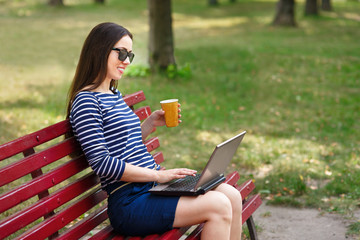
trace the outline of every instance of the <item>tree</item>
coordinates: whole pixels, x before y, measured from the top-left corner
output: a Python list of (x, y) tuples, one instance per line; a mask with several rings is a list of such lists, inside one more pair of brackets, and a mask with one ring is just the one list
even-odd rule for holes
[(322, 4), (321, 6), (322, 10), (328, 11), (332, 11), (332, 9), (331, 0), (322, 0)]
[(48, 4), (52, 6), (63, 6), (64, 5), (63, 0), (49, 0)]
[(96, 0), (93, 2), (103, 4), (105, 3), (105, 0)]
[(208, 0), (208, 4), (211, 6), (217, 6), (218, 5), (218, 1), (216, 0)]
[(275, 19), (273, 21), (273, 25), (288, 26), (296, 26), (295, 17), (295, 13), (294, 15), (295, 9), (295, 0), (279, 0), (278, 4), (277, 2), (277, 7)]
[[(208, 0), (208, 5), (212, 6), (216, 6), (219, 5), (218, 0)], [(230, 0), (231, 4), (232, 3), (236, 2), (236, 0)]]
[(317, 0), (306, 0), (305, 9), (305, 15), (309, 16), (312, 15), (318, 15), (318, 7)]
[(166, 69), (170, 65), (175, 65), (174, 51), (173, 34), (172, 27), (171, 4), (171, 0), (148, 0), (149, 18), (149, 58), (149, 63), (152, 70), (162, 69)]

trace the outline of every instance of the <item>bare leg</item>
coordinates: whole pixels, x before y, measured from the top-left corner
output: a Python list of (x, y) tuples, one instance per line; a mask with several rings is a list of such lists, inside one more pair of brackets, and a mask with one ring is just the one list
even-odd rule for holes
[(175, 218), (173, 226), (176, 227), (180, 227), (192, 225), (201, 223), (205, 222), (201, 236), (202, 239), (226, 239), (226, 240), (230, 239), (230, 235), (232, 219), (232, 214), (231, 203), (229, 199), (226, 195), (221, 192), (217, 191), (211, 191), (203, 195), (196, 197), (181, 197), (178, 204), (175, 215)]
[(215, 190), (223, 193), (227, 196), (231, 203), (232, 209), (232, 215), (231, 230), (230, 239), (233, 240), (239, 240), (241, 239), (242, 227), (242, 200), (241, 195), (239, 191), (233, 187), (227, 184), (220, 184)]

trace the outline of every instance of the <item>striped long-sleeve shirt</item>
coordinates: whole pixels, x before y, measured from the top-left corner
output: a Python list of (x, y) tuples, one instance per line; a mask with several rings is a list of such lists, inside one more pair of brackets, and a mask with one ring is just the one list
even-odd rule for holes
[(110, 184), (115, 183), (126, 183), (120, 181), (125, 168), (125, 162), (137, 166), (154, 169), (156, 165), (152, 155), (148, 153), (145, 145), (143, 144), (141, 131), (140, 120), (126, 104), (123, 99), (121, 93), (118, 91), (114, 94), (84, 91), (79, 93), (74, 100), (70, 114), (70, 121), (75, 135), (80, 144), (91, 167), (100, 178), (103, 189)]

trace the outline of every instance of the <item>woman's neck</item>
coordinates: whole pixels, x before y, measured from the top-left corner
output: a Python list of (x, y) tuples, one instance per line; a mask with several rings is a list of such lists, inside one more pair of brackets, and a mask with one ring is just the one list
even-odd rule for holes
[(107, 93), (113, 93), (110, 89), (110, 83), (107, 81), (103, 81), (98, 87), (92, 90), (92, 91), (96, 92)]

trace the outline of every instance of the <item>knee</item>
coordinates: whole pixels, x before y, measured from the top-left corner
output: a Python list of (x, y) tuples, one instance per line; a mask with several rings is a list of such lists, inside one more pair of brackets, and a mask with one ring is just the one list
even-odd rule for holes
[(218, 220), (216, 221), (221, 220), (228, 223), (231, 223), (232, 219), (232, 205), (230, 200), (225, 194), (218, 192), (212, 192), (214, 193), (211, 200), (212, 202), (212, 218), (216, 218)]
[(229, 193), (229, 198), (233, 207), (233, 210), (236, 211), (242, 211), (242, 197), (240, 193), (236, 188), (232, 188), (232, 189)]

